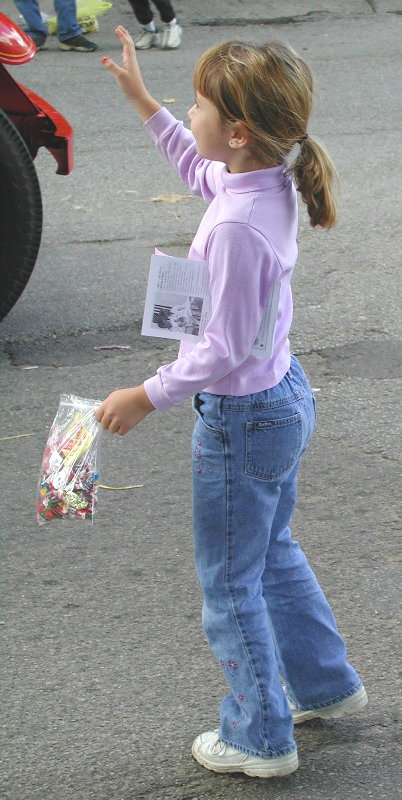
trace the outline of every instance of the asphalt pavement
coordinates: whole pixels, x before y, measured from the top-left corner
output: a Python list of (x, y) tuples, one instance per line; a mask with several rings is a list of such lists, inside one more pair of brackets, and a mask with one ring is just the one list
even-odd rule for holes
[[(54, 36), (30, 64), (12, 68), (13, 75), (63, 112), (75, 129), (75, 168), (69, 177), (57, 176), (51, 155), (41, 151), (36, 160), (45, 209), (43, 238), (37, 265), (23, 296), (0, 326), (0, 456), (3, 610), (1, 799), (8, 800), (358, 800), (396, 800), (401, 784), (398, 600), (400, 594), (401, 332), (400, 309), (401, 267), (398, 204), (400, 135), (399, 56), (402, 7), (400, 0), (259, 2), (177, 0), (175, 7), (183, 27), (183, 45), (177, 52), (150, 51), (139, 55), (149, 90), (183, 120), (193, 97), (191, 74), (196, 58), (217, 39), (285, 39), (305, 57), (317, 76), (317, 102), (309, 131), (327, 144), (341, 175), (341, 219), (329, 233), (312, 230), (301, 207), (298, 262), (293, 281), (295, 310), (291, 341), (316, 390), (319, 421), (315, 440), (305, 459), (293, 527), (333, 607), (351, 659), (364, 680), (370, 703), (363, 715), (339, 721), (313, 721), (295, 730), (301, 765), (290, 777), (268, 781), (209, 773), (191, 759), (192, 738), (218, 723), (218, 704), (226, 687), (203, 636), (200, 619), (201, 597), (194, 571), (191, 540), (190, 449), (192, 414), (189, 401), (166, 413), (152, 415), (125, 438), (102, 436), (101, 480), (106, 486), (137, 486), (127, 490), (102, 489), (94, 525), (70, 521), (38, 528), (35, 515), (36, 486), (46, 437), (62, 392), (102, 398), (114, 388), (136, 384), (175, 357), (176, 345), (139, 336), (149, 260), (155, 246), (184, 257), (203, 211), (202, 201), (191, 198), (161, 159), (100, 62), (102, 54), (120, 58), (113, 27), (122, 22), (135, 34), (137, 27), (126, 0), (116, 0), (93, 36), (101, 51), (89, 54), (59, 52)], [(3, 0), (2, 8), (18, 21), (18, 14), (11, 0)], [(94, 350), (112, 344), (131, 349)]]

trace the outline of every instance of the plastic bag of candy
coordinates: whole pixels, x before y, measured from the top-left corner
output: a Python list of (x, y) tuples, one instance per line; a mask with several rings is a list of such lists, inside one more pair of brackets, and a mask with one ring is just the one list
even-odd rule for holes
[(101, 402), (72, 395), (61, 394), (58, 410), (50, 431), (44, 453), (37, 493), (37, 519), (40, 526), (54, 519), (93, 519), (97, 500), (97, 488), (96, 481), (98, 477), (100, 427), (95, 417), (95, 412)]

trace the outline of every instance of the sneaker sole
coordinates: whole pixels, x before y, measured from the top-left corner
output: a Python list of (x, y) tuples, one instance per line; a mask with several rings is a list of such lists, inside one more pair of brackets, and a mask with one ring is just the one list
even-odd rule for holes
[(86, 52), (94, 52), (99, 48), (94, 48), (76, 47), (65, 45), (64, 44), (60, 42), (58, 46), (59, 49), (63, 51), (67, 51)]
[(242, 773), (251, 777), (268, 778), (285, 776), (295, 771), (298, 767), (298, 761), (297, 750), (288, 755), (274, 759), (275, 765), (269, 765), (270, 759), (264, 759), (267, 763), (260, 766), (256, 765), (226, 764), (224, 765), (214, 764), (203, 759), (193, 746), (192, 751), (192, 755), (196, 761), (209, 770), (218, 773)]
[(333, 705), (317, 709), (305, 710), (292, 709), (293, 721), (295, 725), (301, 724), (310, 719), (318, 718), (323, 719), (336, 719), (356, 714), (364, 709), (368, 702), (367, 694), (363, 686), (358, 692)]
[(163, 45), (161, 44), (159, 45), (160, 49), (165, 50), (170, 50), (179, 49), (181, 42), (178, 43), (174, 45)]

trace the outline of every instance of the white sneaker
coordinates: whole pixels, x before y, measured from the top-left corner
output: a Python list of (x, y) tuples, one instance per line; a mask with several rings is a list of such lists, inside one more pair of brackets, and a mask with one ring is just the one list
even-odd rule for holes
[(156, 31), (149, 31), (144, 28), (142, 32), (139, 36), (135, 41), (135, 48), (139, 50), (144, 50), (149, 49), (152, 47), (156, 47), (159, 45), (160, 37), (159, 33)]
[(351, 695), (336, 703), (316, 709), (306, 710), (297, 709), (293, 704), (289, 702), (293, 718), (294, 724), (297, 725), (314, 718), (331, 719), (341, 718), (347, 716), (360, 712), (367, 704), (368, 700), (366, 692), (363, 685), (358, 691)]
[(164, 27), (160, 43), (160, 49), (176, 49), (180, 46), (182, 34), (182, 29), (178, 24), (172, 25), (166, 24)]
[(229, 773), (240, 772), (253, 777), (266, 778), (287, 775), (296, 770), (298, 766), (298, 759), (296, 750), (287, 755), (274, 758), (264, 758), (252, 756), (225, 744), (219, 737), (219, 729), (200, 734), (193, 742), (192, 755), (199, 763), (208, 769), (220, 773)]

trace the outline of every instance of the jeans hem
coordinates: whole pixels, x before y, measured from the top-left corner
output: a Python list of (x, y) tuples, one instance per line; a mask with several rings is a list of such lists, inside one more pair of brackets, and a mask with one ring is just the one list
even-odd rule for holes
[(58, 35), (58, 41), (61, 42), (66, 42), (73, 38), (78, 37), (76, 36), (81, 36), (81, 28), (76, 32), (70, 32), (62, 37)]
[(286, 693), (289, 699), (298, 711), (305, 711), (316, 710), (329, 707), (338, 703), (354, 695), (361, 689), (363, 685), (362, 681), (357, 682), (351, 689), (335, 698), (328, 701), (317, 704), (306, 706), (299, 706), (296, 701), (293, 700), (290, 694)]
[(263, 752), (257, 750), (246, 746), (241, 745), (228, 739), (224, 739), (221, 735), (219, 739), (227, 745), (232, 747), (251, 756), (259, 758), (267, 759), (267, 760), (281, 757), (297, 751), (296, 745), (288, 745), (278, 750), (271, 750)]

